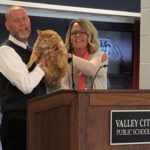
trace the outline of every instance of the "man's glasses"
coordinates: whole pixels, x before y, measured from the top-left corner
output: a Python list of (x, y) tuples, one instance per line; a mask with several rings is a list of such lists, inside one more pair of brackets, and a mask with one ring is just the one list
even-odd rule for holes
[(71, 34), (71, 36), (75, 36), (78, 35), (83, 36), (88, 34), (84, 31), (73, 31)]

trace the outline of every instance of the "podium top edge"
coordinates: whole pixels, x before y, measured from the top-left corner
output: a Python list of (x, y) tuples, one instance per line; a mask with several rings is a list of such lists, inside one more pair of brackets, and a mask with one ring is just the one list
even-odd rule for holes
[(80, 94), (85, 93), (89, 94), (92, 93), (90, 94), (94, 93), (96, 94), (97, 93), (150, 93), (150, 88), (149, 90), (147, 89), (148, 90), (142, 89), (143, 90), (139, 89), (141, 90), (137, 89), (115, 89), (99, 90), (78, 90), (66, 89), (68, 90), (62, 89), (58, 89), (60, 90), (57, 90), (48, 94), (43, 95), (38, 97), (33, 98), (32, 100), (36, 99), (37, 101), (37, 99), (46, 98), (48, 96), (52, 96), (63, 93), (64, 94), (72, 93), (76, 94)]

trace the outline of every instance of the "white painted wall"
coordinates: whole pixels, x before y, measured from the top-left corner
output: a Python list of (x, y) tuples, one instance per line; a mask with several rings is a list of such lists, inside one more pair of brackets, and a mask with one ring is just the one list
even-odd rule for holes
[(141, 0), (141, 23), (140, 40), (140, 75), (139, 88), (142, 89), (150, 89), (150, 0)]

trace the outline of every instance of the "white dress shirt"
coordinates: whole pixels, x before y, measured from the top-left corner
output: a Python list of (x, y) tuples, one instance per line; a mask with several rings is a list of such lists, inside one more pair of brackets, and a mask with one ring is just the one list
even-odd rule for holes
[[(4, 45), (3, 44), (0, 48), (0, 73), (1, 73), (15, 86), (25, 94), (31, 93), (33, 89), (37, 86), (45, 74), (43, 70), (41, 69), (39, 65), (38, 65), (34, 68), (32, 72), (29, 72), (26, 65), (22, 60), (20, 56), (18, 55), (14, 49), (8, 46)], [(27, 45), (19, 41), (12, 36), (10, 34), (9, 39), (11, 41), (21, 47), (26, 49)]]

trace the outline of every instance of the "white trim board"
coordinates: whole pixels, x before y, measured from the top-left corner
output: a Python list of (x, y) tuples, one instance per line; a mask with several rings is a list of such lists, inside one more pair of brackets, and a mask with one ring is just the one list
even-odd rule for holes
[(124, 11), (105, 10), (103, 9), (86, 8), (80, 7), (67, 6), (59, 5), (54, 5), (41, 3), (25, 2), (21, 1), (5, 0), (1, 0), (0, 3), (0, 13), (4, 13), (9, 6), (16, 5), (26, 7), (28, 11), (28, 14), (32, 16), (48, 17), (59, 18), (73, 19), (80, 18), (86, 18), (93, 21), (99, 21), (112, 22), (129, 23), (133, 23), (135, 19), (140, 19), (141, 15), (141, 13), (128, 12)]

